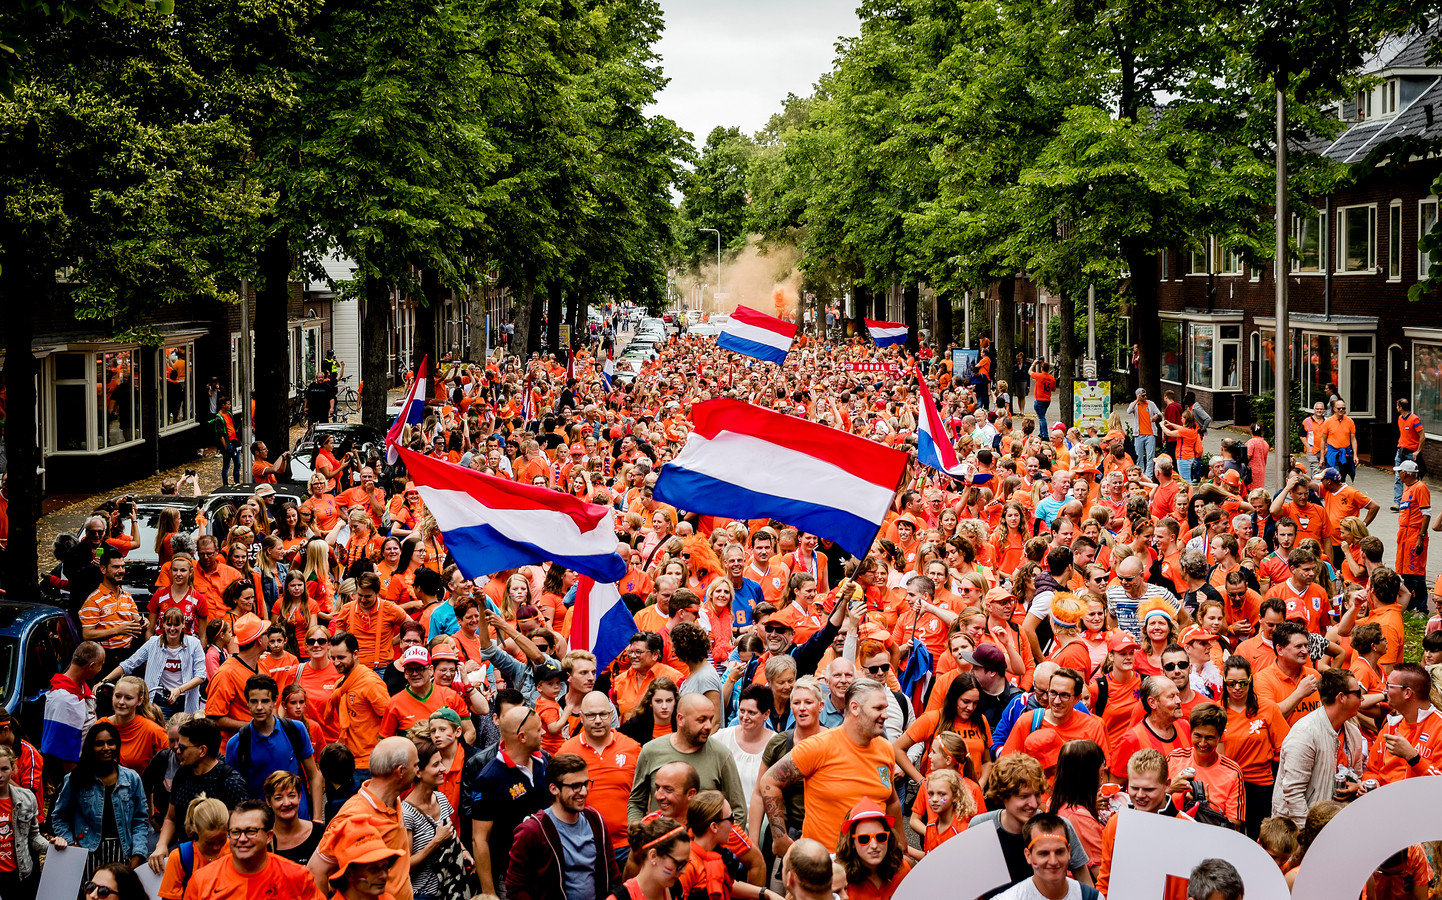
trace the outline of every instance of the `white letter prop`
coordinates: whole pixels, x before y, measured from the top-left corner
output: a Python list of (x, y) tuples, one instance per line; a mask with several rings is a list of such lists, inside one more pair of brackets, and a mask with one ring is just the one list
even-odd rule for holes
[[(1368, 878), (1379, 864), (1392, 854), (1413, 844), (1442, 840), (1442, 817), (1436, 814), (1442, 806), (1442, 776), (1428, 776), (1390, 783), (1363, 795), (1335, 817), (1320, 833), (1308, 851), (1294, 886), (1294, 896), (1317, 900), (1354, 900), (1362, 894)], [(1247, 897), (1252, 900), (1251, 886), (1248, 882)]]
[(1108, 900), (1155, 900), (1163, 895), (1167, 874), (1187, 878), (1197, 863), (1209, 858), (1222, 858), (1232, 863), (1244, 881), (1246, 900), (1287, 900), (1290, 896), (1285, 879), (1277, 865), (1258, 845), (1239, 832), (1186, 820), (1122, 809), (1117, 830), (1109, 881)]
[(929, 854), (908, 873), (893, 895), (893, 900), (933, 900), (938, 897), (961, 898), (974, 898), (1010, 882), (1009, 872), (994, 825), (986, 823), (970, 828), (945, 842), (941, 847)]

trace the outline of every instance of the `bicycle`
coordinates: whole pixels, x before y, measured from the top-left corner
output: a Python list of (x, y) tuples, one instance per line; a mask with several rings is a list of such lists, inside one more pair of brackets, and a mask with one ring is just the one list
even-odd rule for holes
[(336, 399), (336, 412), (339, 417), (346, 418), (358, 414), (360, 403), (359, 393), (355, 387), (346, 385), (346, 382), (351, 381), (351, 376), (345, 376), (340, 379), (341, 387), (338, 392)]

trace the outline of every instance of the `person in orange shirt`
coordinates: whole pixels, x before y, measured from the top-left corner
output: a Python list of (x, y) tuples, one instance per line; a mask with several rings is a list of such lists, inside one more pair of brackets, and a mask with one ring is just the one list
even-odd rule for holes
[(324, 717), (336, 723), (339, 740), (353, 753), (358, 776), (368, 770), (371, 753), (381, 739), (380, 729), (390, 698), (384, 682), (374, 671), (359, 663), (357, 638), (353, 635), (342, 631), (330, 636), (330, 658), (340, 677), (324, 708)]
[[(1186, 819), (1191, 818), (1175, 809), (1169, 793), (1169, 765), (1166, 757), (1155, 748), (1139, 749), (1128, 761), (1126, 770), (1127, 792), (1135, 809), (1140, 812)], [(1096, 887), (1104, 896), (1110, 882), (1117, 829), (1121, 816), (1112, 815), (1103, 830), (1102, 839), (1103, 852)]]
[(344, 491), (335, 497), (335, 503), (340, 510), (361, 509), (368, 513), (376, 529), (381, 528), (385, 509), (385, 491), (376, 484), (376, 474), (371, 466), (363, 466), (360, 471), (361, 483)]
[(665, 647), (661, 635), (654, 632), (644, 631), (633, 635), (628, 646), (627, 655), (631, 666), (617, 673), (612, 682), (612, 697), (624, 720), (636, 714), (638, 705), (650, 684), (659, 676), (669, 677), (678, 685), (684, 681), (684, 677), (677, 669), (658, 661)]
[(266, 647), (267, 622), (251, 614), (247, 614), (236, 619), (232, 629), (239, 650), (225, 660), (210, 680), (206, 701), (205, 714), (216, 722), (223, 732), (226, 739), (252, 721), (245, 689), (246, 680), (259, 673), (259, 660)]
[(359, 645), (361, 665), (380, 671), (394, 660), (394, 646), (401, 624), (411, 619), (399, 605), (380, 597), (381, 590), (379, 577), (372, 572), (363, 572), (356, 577), (357, 598), (343, 605), (335, 615), (331, 624), (336, 632), (344, 631), (354, 636)]
[(192, 843), (193, 853), (189, 873), (183, 863), (179, 847), (171, 851), (167, 858), (161, 883), (156, 893), (158, 900), (182, 900), (189, 878), (202, 869), (229, 854), (228, 833), (230, 811), (221, 799), (209, 797), (192, 801), (185, 815), (184, 828)]
[(1288, 621), (1276, 626), (1272, 634), (1276, 657), (1276, 663), (1254, 674), (1254, 684), (1258, 697), (1276, 703), (1289, 724), (1294, 724), (1302, 717), (1320, 706), (1320, 697), (1317, 691), (1319, 676), (1309, 659), (1306, 629), (1298, 623)]
[(1257, 698), (1253, 685), (1252, 669), (1244, 659), (1234, 656), (1227, 660), (1224, 672), (1223, 690), (1227, 723), (1221, 745), (1222, 753), (1240, 766), (1245, 790), (1245, 830), (1249, 836), (1257, 833), (1263, 819), (1271, 814), (1271, 800), (1274, 789), (1274, 768), (1289, 727), (1276, 704)]
[(309, 659), (298, 668), (297, 684), (306, 692), (305, 718), (318, 724), (321, 737), (319, 741), (312, 741), (317, 746), (323, 747), (339, 739), (335, 721), (326, 714), (326, 704), (341, 676), (329, 659), (329, 633), (325, 627), (317, 625), (309, 629), (305, 637), (305, 647)]
[(1396, 546), (1396, 570), (1412, 595), (1412, 605), (1425, 613), (1427, 588), (1425, 580), (1428, 536), (1427, 527), (1430, 510), (1430, 489), (1421, 481), (1417, 463), (1407, 459), (1394, 468), (1404, 487), (1399, 507)]
[[(1174, 750), (1168, 755), (1169, 779), (1174, 784), (1178, 781), (1197, 781), (1204, 787), (1209, 805), (1229, 819), (1235, 828), (1240, 829), (1246, 817), (1246, 795), (1241, 765), (1219, 753), (1219, 746), (1228, 724), (1227, 714), (1216, 704), (1206, 703), (1194, 708), (1190, 715), (1191, 746)], [(1188, 806), (1189, 792), (1173, 798), (1181, 806)], [(1184, 778), (1189, 768), (1193, 774)]]
[(334, 496), (327, 491), (329, 483), (323, 474), (317, 473), (312, 475), (309, 484), (309, 495), (300, 505), (301, 510), (308, 511), (312, 514), (314, 526), (318, 534), (323, 535), (328, 534), (333, 530), (339, 519), (339, 507)]
[(1374, 621), (1380, 628), (1388, 646), (1386, 651), (1378, 661), (1384, 674), (1401, 661), (1406, 643), (1405, 625), (1399, 600), (1402, 588), (1402, 580), (1397, 572), (1384, 566), (1374, 568), (1368, 582), (1370, 597), (1370, 613), (1357, 619), (1357, 625)]
[(1305, 549), (1294, 549), (1288, 556), (1289, 577), (1284, 581), (1271, 587), (1266, 594), (1266, 598), (1277, 598), (1283, 601), (1287, 620), (1303, 622), (1310, 633), (1323, 634), (1331, 624), (1330, 618), (1330, 599), (1322, 588), (1314, 583), (1318, 563), (1314, 554)]
[(197, 562), (192, 575), (192, 590), (203, 599), (207, 619), (223, 618), (229, 610), (224, 601), (225, 588), (242, 577), (239, 571), (222, 561), (218, 540), (214, 535), (203, 534), (196, 541)]
[(461, 718), (461, 730), (469, 744), (475, 742), (474, 727), (470, 720), (470, 712), (463, 698), (449, 687), (435, 683), (431, 656), (424, 646), (413, 646), (406, 649), (400, 660), (407, 687), (389, 699), (380, 726), (380, 736), (399, 735), (441, 708), (453, 709)]
[(1367, 777), (1384, 784), (1409, 778), (1442, 774), (1442, 769), (1437, 764), (1438, 746), (1442, 741), (1442, 715), (1430, 702), (1431, 681), (1426, 669), (1416, 663), (1402, 663), (1393, 668), (1386, 680), (1387, 701), (1392, 710), (1373, 742), (1368, 755)]
[(743, 577), (760, 585), (764, 601), (782, 607), (781, 598), (790, 577), (790, 571), (781, 560), (773, 560), (776, 544), (776, 536), (774, 531), (768, 527), (762, 527), (751, 538), (752, 553), (750, 562), (743, 571)]
[(1261, 600), (1257, 622), (1257, 633), (1243, 641), (1236, 649), (1235, 654), (1247, 660), (1255, 674), (1274, 664), (1276, 660), (1276, 650), (1273, 641), (1273, 630), (1285, 621), (1286, 614), (1284, 601), (1274, 596)]
[(1325, 549), (1341, 541), (1340, 522), (1350, 516), (1363, 517), (1363, 525), (1370, 525), (1380, 511), (1378, 503), (1354, 487), (1346, 485), (1338, 469), (1329, 466), (1321, 472), (1321, 492), (1327, 525), (1328, 542), (1323, 545)]
[(1038, 760), (1046, 771), (1054, 770), (1061, 747), (1066, 741), (1083, 739), (1092, 740), (1102, 749), (1108, 746), (1105, 728), (1100, 718), (1074, 708), (1086, 687), (1084, 676), (1075, 669), (1061, 668), (1052, 674), (1046, 708), (1019, 716), (998, 755), (1002, 757), (1022, 751)]
[(137, 676), (131, 675), (120, 678), (114, 689), (112, 715), (96, 721), (113, 723), (120, 731), (120, 764), (139, 773), (145, 771), (152, 758), (159, 752), (168, 748), (168, 738), (165, 726), (158, 724), (160, 717), (159, 709), (151, 702), (145, 681)]
[(603, 693), (592, 691), (582, 699), (580, 709), (581, 726), (577, 733), (563, 743), (559, 752), (576, 754), (586, 760), (592, 785), (588, 801), (601, 815), (610, 836), (613, 850), (625, 846), (627, 839), (627, 806), (641, 748), (640, 743), (612, 728), (615, 709)]
[(1350, 637), (1350, 645), (1354, 655), (1347, 667), (1357, 679), (1359, 686), (1364, 693), (1357, 721), (1358, 726), (1368, 738), (1375, 736), (1378, 730), (1376, 720), (1381, 720), (1382, 705), (1386, 700), (1386, 685), (1387, 673), (1381, 669), (1379, 661), (1389, 644), (1376, 622), (1366, 622), (1355, 627)]
[(317, 884), (327, 883), (338, 874), (349, 871), (351, 863), (370, 857), (383, 860), (389, 852), (399, 855), (385, 877), (385, 894), (399, 900), (413, 900), (409, 869), (411, 840), (404, 824), (400, 798), (414, 783), (418, 761), (417, 746), (407, 738), (391, 737), (382, 740), (375, 748), (375, 769), (329, 822), (308, 867)]
[(314, 877), (306, 868), (268, 851), (274, 827), (274, 814), (262, 800), (247, 800), (236, 806), (229, 814), (230, 854), (194, 871), (182, 895), (189, 900), (220, 897), (249, 898), (285, 898), (289, 900), (324, 900)]
[(1325, 444), (1322, 448), (1325, 455), (1324, 462), (1326, 466), (1351, 472), (1355, 476), (1355, 468), (1358, 457), (1357, 431), (1355, 421), (1347, 415), (1345, 402), (1340, 399), (1333, 401), (1333, 414), (1319, 427)]
[(1326, 510), (1310, 500), (1310, 479), (1302, 473), (1293, 473), (1289, 478), (1285, 488), (1273, 499), (1269, 512), (1275, 518), (1289, 518), (1296, 523), (1295, 540), (1294, 546), (1307, 538), (1315, 539), (1320, 544), (1329, 539)]
[(795, 572), (791, 575), (781, 599), (780, 607), (772, 618), (777, 621), (784, 622), (792, 627), (796, 644), (803, 644), (822, 627), (822, 621), (814, 607), (819, 588), (817, 580), (811, 575), (804, 572)]
[[(894, 644), (910, 652), (912, 639), (920, 638), (935, 659), (942, 657), (946, 650), (946, 640), (951, 626), (957, 619), (957, 611), (936, 601), (936, 584), (932, 579), (922, 575), (915, 575), (906, 580), (905, 602), (890, 635)], [(804, 643), (820, 628), (820, 622), (813, 617), (816, 626), (803, 630), (800, 624), (796, 625), (796, 643)], [(794, 580), (806, 576), (792, 576)], [(786, 609), (777, 614), (784, 615)]]

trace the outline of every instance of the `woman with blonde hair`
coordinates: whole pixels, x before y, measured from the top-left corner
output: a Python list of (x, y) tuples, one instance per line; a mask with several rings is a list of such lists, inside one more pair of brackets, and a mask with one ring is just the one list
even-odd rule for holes
[(174, 551), (171, 545), (171, 537), (180, 531), (180, 511), (177, 507), (169, 506), (163, 509), (157, 519), (156, 536), (154, 547), (161, 565), (169, 562), (173, 555)]
[(320, 620), (328, 623), (333, 613), (338, 609), (331, 574), (329, 546), (324, 538), (312, 538), (305, 545), (303, 571), (308, 596), (316, 603)]
[(164, 716), (151, 700), (146, 682), (136, 675), (125, 675), (116, 681), (112, 701), (113, 711), (111, 715), (99, 720), (111, 722), (119, 729), (121, 741), (119, 764), (143, 773), (153, 757), (168, 747)]
[(1359, 545), (1362, 540), (1370, 536), (1370, 532), (1362, 519), (1355, 516), (1346, 516), (1338, 522), (1337, 531), (1344, 551), (1341, 575), (1346, 582), (1353, 584), (1364, 583), (1366, 576), (1364, 557)]
[(228, 836), (229, 809), (223, 801), (201, 793), (190, 802), (185, 812), (183, 826), (190, 840), (177, 845), (169, 854), (157, 895), (160, 900), (182, 900), (189, 880), (199, 871), (224, 856), (229, 855)]

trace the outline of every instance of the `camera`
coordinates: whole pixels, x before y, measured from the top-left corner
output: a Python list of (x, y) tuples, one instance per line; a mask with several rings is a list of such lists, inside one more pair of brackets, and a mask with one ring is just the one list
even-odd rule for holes
[(129, 518), (135, 515), (136, 510), (136, 506), (133, 495), (126, 495), (118, 499), (117, 506), (117, 510), (122, 518)]

